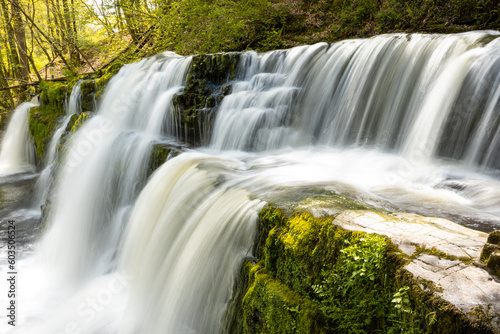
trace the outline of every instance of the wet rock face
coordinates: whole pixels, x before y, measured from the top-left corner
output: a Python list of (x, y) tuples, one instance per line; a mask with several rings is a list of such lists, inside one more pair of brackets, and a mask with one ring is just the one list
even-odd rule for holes
[(148, 175), (152, 174), (155, 170), (168, 160), (180, 154), (184, 149), (182, 146), (177, 145), (177, 146), (169, 144), (159, 144), (154, 144), (152, 151), (149, 162), (148, 167)]
[(187, 77), (186, 85), (182, 94), (179, 94), (174, 97), (174, 103), (177, 122), (176, 129), (179, 139), (193, 146), (206, 145), (210, 137), (215, 116), (218, 107), (224, 96), (228, 95), (231, 91), (231, 81), (236, 78), (236, 71), (241, 55), (240, 53), (220, 53), (218, 54), (208, 54), (194, 56)]
[(493, 274), (500, 278), (500, 230), (492, 231), (488, 236), (487, 242), (484, 246), (481, 255), (481, 260), (487, 264), (487, 267), (491, 272)]

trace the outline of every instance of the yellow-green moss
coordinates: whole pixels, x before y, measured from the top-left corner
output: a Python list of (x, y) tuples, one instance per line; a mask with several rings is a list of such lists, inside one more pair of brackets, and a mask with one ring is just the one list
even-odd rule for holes
[(77, 131), (89, 117), (87, 113), (81, 113), (78, 117), (74, 123), (71, 128), (71, 132), (73, 132), (73, 133)]
[[(233, 294), (234, 298), (228, 311), (224, 333), (452, 333), (456, 332), (473, 333), (491, 333), (491, 328), (481, 319), (487, 319), (487, 314), (483, 312), (477, 316), (478, 321), (472, 321), (455, 307), (438, 297), (438, 288), (431, 282), (417, 279), (403, 267), (411, 259), (401, 252), (388, 238), (379, 235), (344, 230), (332, 224), (333, 217), (316, 218), (304, 210), (318, 201), (314, 198), (307, 198), (298, 203), (286, 202), (285, 209), (271, 205), (262, 209), (259, 215), (259, 233), (256, 241), (255, 252), (257, 258), (245, 260)], [(351, 200), (337, 200), (336, 195), (329, 201), (341, 211), (356, 204)], [(430, 249), (421, 248), (420, 251), (447, 258), (446, 254)], [(296, 208), (291, 214), (290, 207)], [(465, 262), (469, 259), (458, 259)]]
[(405, 326), (394, 325), (402, 319), (392, 301), (397, 292), (394, 273), (405, 261), (401, 261), (387, 264), (387, 260), (397, 256), (393, 246), (386, 238), (361, 232), (352, 232), (341, 229), (332, 224), (332, 217), (322, 218), (314, 218), (310, 213), (298, 211), (288, 217), (280, 208), (269, 206), (260, 212), (260, 230), (257, 245), (258, 263), (245, 271), (248, 276), (242, 307), (244, 311), (242, 323), (236, 333), (273, 333), (370, 332), (392, 328), (412, 328), (413, 323), (407, 322)]
[[(30, 131), (34, 139), (37, 155), (40, 160), (44, 157), (46, 145), (48, 144), (56, 128), (58, 118), (64, 114), (64, 104), (76, 82), (83, 77), (75, 77), (66, 82), (54, 82), (42, 81), (40, 84), (40, 94), (41, 106), (30, 109), (30, 117), (29, 121)], [(116, 64), (107, 69), (96, 72), (93, 76), (95, 79), (84, 80), (81, 85), (82, 89), (82, 109), (85, 111), (95, 111), (95, 106), (93, 101), (99, 98), (111, 78), (120, 68), (122, 64)], [(76, 130), (77, 126), (71, 121), (71, 129)], [(80, 116), (79, 123), (80, 125), (86, 116)]]

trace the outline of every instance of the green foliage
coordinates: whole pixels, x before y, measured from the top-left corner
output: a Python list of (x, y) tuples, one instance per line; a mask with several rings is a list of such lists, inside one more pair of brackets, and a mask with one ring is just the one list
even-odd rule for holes
[(284, 334), (295, 333), (327, 333), (323, 325), (323, 319), (321, 313), (314, 304), (308, 299), (291, 290), (286, 286), (265, 273), (258, 265), (250, 271), (250, 285), (242, 301), (243, 314), (242, 333), (267, 333), (274, 334), (280, 333)]
[(225, 0), (204, 1), (196, 0), (184, 0), (173, 2), (158, 15), (159, 28), (157, 34), (161, 35), (161, 39), (158, 44), (158, 48), (172, 50), (182, 54), (207, 53), (236, 50), (244, 50), (250, 48), (265, 50), (277, 48), (283, 44), (280, 40), (282, 28), (284, 23), (280, 12), (274, 9), (271, 2), (266, 0), (237, 1)]
[(340, 13), (341, 21), (342, 25), (354, 27), (360, 27), (364, 25), (368, 20), (372, 19), (377, 10), (377, 2), (370, 0), (352, 0), (350, 1), (343, 1), (342, 5), (342, 9)]
[(453, 308), (433, 297), (434, 285), (416, 279), (404, 269), (405, 257), (387, 238), (378, 235), (344, 230), (333, 225), (330, 217), (316, 218), (306, 212), (296, 211), (288, 216), (279, 208), (269, 206), (260, 212), (259, 236), (256, 243), (258, 259), (245, 260), (233, 294), (234, 299), (229, 308), (224, 333), (388, 333), (392, 334), (436, 332), (451, 333), (462, 327), (469, 328), (464, 318), (456, 313)]
[(324, 278), (322, 284), (314, 285), (313, 289), (320, 299), (320, 308), (329, 320), (330, 329), (338, 332), (363, 333), (387, 327), (386, 315), (391, 312), (392, 291), (387, 275), (387, 268), (384, 255), (386, 243), (384, 238), (374, 235), (365, 235), (367, 236), (349, 241), (348, 239), (344, 240), (345, 246), (341, 251), (337, 263), (330, 268), (326, 268), (322, 273)]

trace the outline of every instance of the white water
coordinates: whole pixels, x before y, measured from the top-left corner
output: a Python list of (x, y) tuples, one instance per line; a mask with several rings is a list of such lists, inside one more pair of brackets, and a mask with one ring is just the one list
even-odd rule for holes
[(62, 136), (72, 116), (81, 112), (81, 88), (80, 86), (81, 82), (77, 82), (72, 90), (69, 101), (65, 107), (66, 111), (63, 119), (59, 125), (51, 139), (44, 169), (42, 171), (34, 187), (34, 191), (33, 208), (37, 210), (45, 203), (50, 190), (52, 187), (52, 183), (54, 176), (53, 174), (56, 167), (57, 150)]
[(72, 138), (66, 159), (60, 170), (47, 229), (35, 255), (20, 262), (19, 326), (16, 333), (165, 333), (218, 333), (233, 281), (243, 257), (251, 255), (257, 213), (264, 203), (299, 189), (324, 189), (392, 210), (405, 210), (460, 219), (472, 226), (486, 229), (500, 226), (500, 182), (498, 178), (499, 114), (500, 38), (484, 46), (478, 40), (492, 33), (476, 32), (451, 36), (394, 35), (301, 47), (262, 54), (247, 52), (242, 56), (232, 93), (224, 98), (218, 112), (209, 147), (171, 159), (147, 179), (147, 165), (153, 143), (169, 141), (174, 134), (172, 97), (182, 90), (191, 58), (165, 54), (123, 67), (109, 84), (98, 111)]
[(113, 261), (122, 228), (136, 198), (146, 181), (148, 161), (152, 144), (160, 139), (164, 115), (154, 111), (160, 108), (164, 110), (171, 108), (171, 100), (162, 98), (181, 89), (190, 59), (168, 54), (159, 59), (148, 59), (125, 67), (111, 82), (106, 92), (98, 114), (93, 117), (72, 137), (64, 165), (59, 176), (59, 183), (55, 190), (56, 201), (49, 217), (51, 226), (44, 239), (42, 249), (49, 263), (62, 268), (65, 272), (65, 284), (69, 288), (79, 284), (89, 278), (101, 275), (114, 267)]
[(0, 176), (29, 171), (34, 171), (35, 157), (34, 145), (29, 132), (29, 127), (28, 123), (29, 111), (32, 107), (39, 105), (36, 97), (30, 102), (25, 102), (19, 105), (14, 112), (10, 121), (3, 139), (0, 154)]

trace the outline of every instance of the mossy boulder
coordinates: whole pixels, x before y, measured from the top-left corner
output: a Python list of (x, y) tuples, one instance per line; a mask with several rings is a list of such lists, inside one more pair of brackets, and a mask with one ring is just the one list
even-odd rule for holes
[(489, 233), (488, 237), (487, 242), (491, 244), (500, 245), (500, 230), (496, 230)]
[[(259, 232), (255, 242), (254, 257), (245, 260), (233, 292), (233, 299), (228, 308), (225, 321), (225, 332), (232, 333), (477, 333), (496, 333), (500, 327), (498, 321), (500, 314), (493, 297), (500, 291), (500, 284), (490, 278), (488, 272), (473, 264), (479, 260), (480, 249), (486, 240), (486, 234), (470, 230), (443, 219), (422, 217), (414, 214), (391, 213), (358, 203), (345, 197), (324, 191), (305, 190), (294, 200), (284, 192), (283, 198), (273, 194), (273, 202), (259, 213)], [(491, 295), (481, 291), (481, 287), (487, 288)]]
[(500, 230), (496, 230), (491, 232), (488, 236), (487, 242), (484, 246), (481, 253), (481, 261), (487, 264), (487, 268), (495, 275), (500, 278)]
[[(76, 119), (72, 115), (72, 117), (68, 123), (67, 128), (65, 129), (67, 129), (71, 126), (70, 130), (69, 131), (73, 133), (77, 131), (83, 124), (83, 123), (89, 119), (89, 113), (87, 112), (82, 112), (82, 113), (76, 117)], [(74, 122), (70, 122), (74, 119), (76, 120)]]
[(496, 250), (496, 251), (491, 254), (490, 254), (487, 267), (492, 271), (492, 273), (498, 277), (500, 277), (500, 250)]

